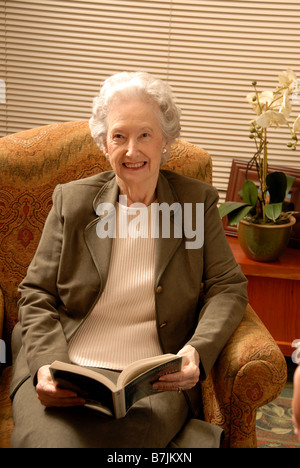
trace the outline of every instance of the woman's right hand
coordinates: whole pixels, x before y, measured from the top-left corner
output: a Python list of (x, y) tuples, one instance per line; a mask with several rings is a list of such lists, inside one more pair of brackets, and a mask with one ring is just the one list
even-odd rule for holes
[(64, 407), (77, 406), (85, 404), (85, 400), (77, 395), (74, 391), (63, 389), (57, 387), (53, 380), (49, 369), (49, 365), (41, 367), (38, 371), (37, 378), (38, 382), (36, 388), (37, 395), (42, 405), (49, 407)]

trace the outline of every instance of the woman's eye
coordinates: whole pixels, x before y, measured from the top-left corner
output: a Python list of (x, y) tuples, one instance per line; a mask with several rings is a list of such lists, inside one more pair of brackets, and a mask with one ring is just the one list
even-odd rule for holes
[(116, 134), (116, 136), (115, 134), (113, 138), (116, 140), (120, 140), (124, 137), (123, 136), (122, 134)]

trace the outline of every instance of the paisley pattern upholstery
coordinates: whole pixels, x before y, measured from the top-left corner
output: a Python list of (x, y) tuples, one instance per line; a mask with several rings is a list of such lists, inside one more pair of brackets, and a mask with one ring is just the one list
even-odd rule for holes
[[(4, 311), (3, 337), (9, 351), (11, 332), (17, 321), (17, 286), (23, 278), (39, 242), (44, 223), (52, 204), (52, 194), (56, 185), (95, 174), (110, 169), (109, 163), (105, 156), (98, 148), (91, 137), (87, 121), (76, 121), (45, 126), (11, 135), (0, 139), (0, 287), (3, 291), (4, 307), (0, 297), (0, 325), (1, 323), (1, 303)], [(276, 398), (285, 382), (285, 361), (277, 346), (255, 314), (250, 308), (245, 319), (224, 350), (213, 371), (203, 386), (204, 418), (225, 428), (226, 435), (225, 446), (255, 446), (255, 414), (258, 407)], [(172, 146), (171, 157), (163, 168), (212, 183), (212, 166), (211, 159), (207, 152), (190, 143), (179, 140)], [(1, 376), (1, 397), (2, 407), (0, 417), (0, 440), (9, 441), (9, 430), (12, 426), (9, 401), (7, 391), (10, 375), (10, 368), (6, 367)]]

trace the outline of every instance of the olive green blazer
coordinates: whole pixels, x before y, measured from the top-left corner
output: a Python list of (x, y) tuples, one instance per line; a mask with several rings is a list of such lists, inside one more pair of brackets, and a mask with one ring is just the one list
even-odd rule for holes
[[(111, 238), (99, 238), (96, 229), (99, 218), (95, 211), (100, 203), (110, 203), (115, 205), (118, 200), (119, 191), (114, 172), (110, 171), (88, 178), (57, 186), (53, 195), (53, 206), (46, 221), (38, 248), (25, 278), (20, 286), (19, 319), (22, 329), (22, 348), (15, 363), (11, 389), (12, 396), (23, 381), (31, 375), (34, 380), (39, 368), (56, 360), (69, 362), (68, 342), (94, 307), (104, 289), (108, 274), (112, 242)], [(155, 283), (154, 288), (156, 309), (157, 332), (164, 353), (177, 353), (186, 343), (194, 346), (199, 353), (201, 361), (201, 380), (207, 376), (224, 346), (242, 319), (247, 303), (247, 281), (236, 263), (226, 239), (217, 209), (218, 195), (214, 188), (203, 182), (166, 171), (161, 171), (158, 179), (157, 192), (158, 203), (179, 203), (183, 207), (186, 202), (196, 207), (196, 203), (204, 203), (204, 244), (200, 249), (186, 249), (184, 234), (180, 239), (171, 234), (171, 238), (158, 238), (156, 246)], [(186, 394), (196, 415), (199, 404), (199, 389), (195, 388)]]

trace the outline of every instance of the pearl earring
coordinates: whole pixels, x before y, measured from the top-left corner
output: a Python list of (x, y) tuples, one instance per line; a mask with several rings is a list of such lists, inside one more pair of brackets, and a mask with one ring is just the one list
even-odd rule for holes
[(167, 153), (167, 149), (165, 147), (163, 150), (163, 154), (166, 154)]

